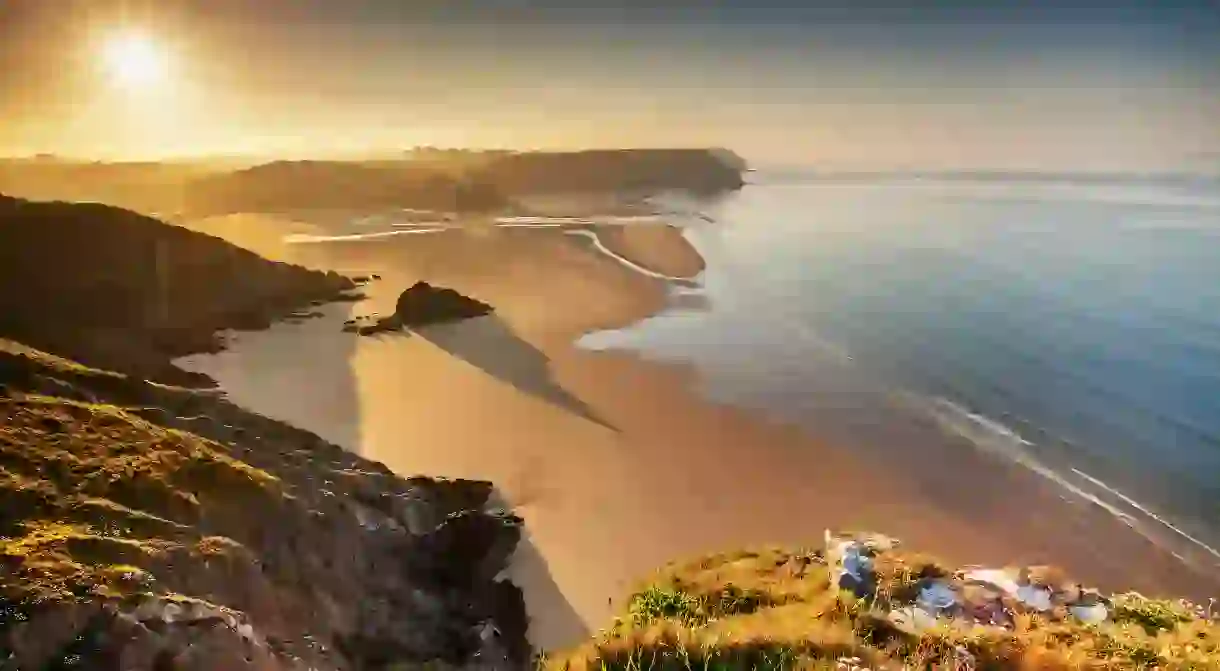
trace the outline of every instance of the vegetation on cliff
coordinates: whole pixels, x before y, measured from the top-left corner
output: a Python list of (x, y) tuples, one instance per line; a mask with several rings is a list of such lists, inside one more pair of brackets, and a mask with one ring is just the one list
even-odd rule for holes
[(116, 208), (90, 204), (38, 203), (0, 197), (0, 437), (0, 668), (159, 671), (174, 669), (381, 669), (449, 665), (519, 669), (529, 657), (524, 606), (518, 588), (498, 578), (520, 537), (520, 519), (492, 507), (490, 483), (398, 478), (384, 466), (361, 458), (306, 432), (241, 410), (210, 389), (189, 389), (166, 382), (200, 382), (171, 365), (174, 356), (216, 348), (218, 328), (257, 328), (304, 306), (346, 296), (353, 280), (270, 261), (220, 240)]
[(1185, 602), (1153, 600), (1132, 593), (1111, 598), (1109, 620), (1090, 625), (1056, 613), (1038, 614), (1015, 610), (1010, 626), (985, 626), (944, 619), (915, 634), (895, 625), (887, 613), (916, 601), (921, 581), (952, 573), (933, 559), (909, 553), (892, 553), (878, 559), (875, 596), (864, 600), (838, 588), (823, 551), (771, 550), (718, 555), (667, 567), (629, 599), (627, 612), (594, 640), (573, 651), (551, 657), (544, 665), (549, 669), (583, 670), (835, 669), (1220, 669), (1220, 624)]
[(94, 369), (0, 339), (0, 668), (33, 669), (380, 669), (395, 664), (498, 662), (490, 668), (518, 668), (528, 656), (524, 608), (518, 589), (497, 579), (519, 537), (519, 519), (488, 509), (489, 483), (398, 478), (382, 465), (362, 459), (305, 432), (240, 410), (213, 393), (158, 385)]
[(98, 204), (29, 201), (0, 196), (0, 335), (80, 362), (167, 382), (201, 384), (207, 381), (171, 366), (172, 357), (218, 348), (217, 331), (230, 328), (258, 329), (302, 306), (336, 299), (356, 286), (349, 278), (268, 260), (218, 238), (168, 224), (129, 211)]

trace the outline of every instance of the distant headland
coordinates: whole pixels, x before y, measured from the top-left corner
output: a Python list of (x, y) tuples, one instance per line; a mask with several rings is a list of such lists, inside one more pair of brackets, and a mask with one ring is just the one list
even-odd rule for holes
[(44, 156), (33, 159), (0, 160), (0, 191), (32, 199), (103, 202), (146, 213), (204, 216), (242, 212), (279, 212), (304, 209), (409, 208), (466, 212), (513, 211), (515, 199), (538, 194), (615, 192), (648, 193), (677, 190), (707, 195), (742, 188), (746, 161), (730, 150), (717, 148), (633, 149), (602, 149), (566, 152), (483, 150), (455, 150), (418, 148), (390, 157), (343, 160), (280, 160), (242, 164), (229, 160), (104, 163)]

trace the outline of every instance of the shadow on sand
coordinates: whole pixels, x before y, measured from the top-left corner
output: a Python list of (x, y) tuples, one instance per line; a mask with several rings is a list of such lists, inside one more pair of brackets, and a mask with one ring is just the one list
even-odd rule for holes
[(530, 620), (528, 634), (535, 651), (552, 652), (572, 647), (589, 638), (592, 631), (569, 602), (552, 576), (548, 564), (534, 543), (527, 529), (523, 534), (512, 557), (507, 576), (522, 590)]
[(416, 327), (409, 330), (450, 354), (525, 393), (548, 402), (564, 410), (614, 431), (619, 430), (596, 416), (585, 403), (553, 382), (550, 376), (549, 359), (539, 350), (519, 337), (495, 314), (491, 314), (457, 321)]
[[(536, 651), (547, 653), (573, 647), (588, 639), (593, 631), (572, 605), (552, 576), (548, 563), (535, 544), (528, 528), (524, 527), (519, 541), (510, 561), (506, 576), (522, 591), (529, 619), (528, 638)], [(489, 506), (510, 510), (529, 503), (524, 499), (516, 500), (516, 506), (506, 499), (503, 489), (496, 487), (489, 502)], [(527, 475), (535, 477), (539, 474), (532, 468)]]

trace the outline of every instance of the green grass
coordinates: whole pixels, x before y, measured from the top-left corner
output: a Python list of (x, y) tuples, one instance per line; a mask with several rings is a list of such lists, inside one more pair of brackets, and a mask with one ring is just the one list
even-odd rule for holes
[(232, 553), (234, 540), (212, 537), (200, 538), (192, 525), (206, 514), (211, 521), (239, 520), (251, 510), (268, 509), (287, 494), (278, 478), (233, 457), (224, 446), (189, 433), (156, 425), (120, 407), (35, 395), (13, 393), (0, 397), (0, 524), (0, 563), (6, 572), (0, 587), (0, 601), (6, 604), (60, 602), (108, 596), (121, 597), (151, 590), (170, 593), (152, 575), (164, 569), (166, 556), (177, 553), (199, 556)]
[(1019, 614), (1014, 629), (942, 626), (917, 636), (901, 633), (883, 616), (886, 606), (912, 598), (916, 576), (944, 574), (946, 569), (925, 556), (890, 554), (879, 560), (880, 586), (875, 602), (860, 601), (832, 587), (828, 568), (810, 560), (811, 553), (774, 550), (725, 554), (667, 567), (630, 597), (625, 615), (578, 649), (551, 656), (540, 664), (545, 669), (572, 671), (726, 671), (750, 669), (835, 669), (843, 658), (858, 658), (861, 667), (873, 669), (966, 669), (962, 662), (968, 652), (979, 669), (1113, 669), (1220, 670), (1220, 627), (1182, 602), (1148, 599), (1132, 593), (1115, 597), (1113, 621), (1092, 626)]

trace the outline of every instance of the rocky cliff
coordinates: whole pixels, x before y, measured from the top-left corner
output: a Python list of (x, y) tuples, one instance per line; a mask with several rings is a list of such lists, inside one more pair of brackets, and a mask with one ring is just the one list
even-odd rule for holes
[(174, 356), (217, 347), (217, 328), (257, 328), (300, 306), (341, 297), (355, 285), (347, 278), (271, 262), (219, 240), (112, 207), (0, 199), (0, 669), (89, 669), (122, 671), (471, 668), (518, 669), (530, 658), (523, 601), (517, 587), (498, 578), (520, 537), (520, 519), (492, 507), (490, 483), (398, 477), (381, 464), (367, 461), (304, 431), (243, 411), (211, 389), (189, 389), (162, 383), (190, 377), (169, 363)]
[(332, 273), (321, 273), (265, 259), (214, 237), (174, 226), (128, 211), (103, 205), (29, 201), (0, 196), (0, 335), (86, 363), (168, 382), (199, 384), (207, 381), (171, 366), (170, 358), (219, 347), (216, 331), (228, 328), (263, 328), (273, 320), (306, 305), (337, 299), (356, 286), (351, 280)]
[(489, 509), (490, 483), (398, 478), (382, 465), (358, 457), (305, 432), (245, 412), (212, 393), (166, 387), (91, 368), (0, 340), (0, 669), (88, 669), (133, 671), (263, 669), (522, 668), (529, 658), (524, 607), (519, 590), (498, 578), (520, 535), (518, 518)]

